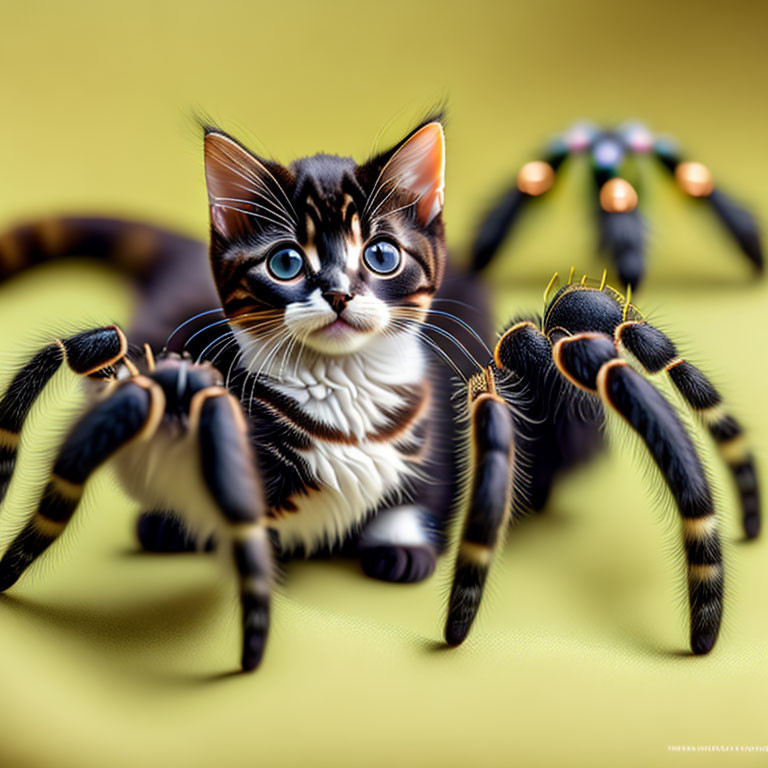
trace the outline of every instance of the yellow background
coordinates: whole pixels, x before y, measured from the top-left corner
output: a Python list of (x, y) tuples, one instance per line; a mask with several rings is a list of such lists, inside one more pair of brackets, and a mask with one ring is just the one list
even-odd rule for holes
[[(233, 589), (210, 558), (136, 556), (131, 531), (135, 511), (101, 472), (67, 535), (0, 603), (0, 762), (4, 766), (555, 765), (766, 765), (768, 754), (677, 754), (668, 745), (765, 745), (768, 678), (768, 543), (741, 544), (732, 491), (707, 442), (703, 442), (720, 495), (729, 571), (725, 625), (710, 657), (689, 658), (683, 579), (673, 512), (661, 509), (626, 438), (609, 457), (559, 486), (547, 514), (513, 530), (470, 640), (455, 652), (439, 647), (450, 564), (419, 586), (384, 585), (363, 578), (354, 563), (298, 563), (289, 568), (277, 602), (264, 666), (252, 676), (228, 676), (238, 659), (238, 614)], [(546, 136), (582, 116), (607, 120), (638, 116), (678, 137), (759, 214), (768, 210), (765, 6), (754, 2), (402, 2), (4, 2), (0, 11), (0, 218), (3, 224), (50, 211), (94, 211), (139, 216), (205, 237), (206, 221), (200, 138), (190, 114), (202, 109), (263, 152), (285, 160), (320, 150), (365, 157), (381, 128), (390, 140), (437, 100), (449, 98), (447, 219), (450, 244), (460, 261), (480, 210)], [(651, 224), (650, 275), (639, 302), (711, 374), (747, 425), (763, 467), (768, 440), (765, 353), (768, 285), (752, 281), (746, 263), (702, 209), (690, 205), (665, 183), (652, 182), (643, 194)], [(59, 266), (24, 276), (0, 288), (0, 385), (39, 342), (64, 329), (130, 317), (130, 296), (118, 277), (100, 270)], [(540, 306), (541, 291), (554, 269), (599, 272), (583, 173), (574, 172), (529, 219), (489, 275), (496, 287), (498, 318)], [(25, 463), (1, 513), (0, 536), (7, 543), (43, 479), (48, 435), (73, 413), (74, 382), (63, 375), (55, 393), (36, 410), (24, 438)]]

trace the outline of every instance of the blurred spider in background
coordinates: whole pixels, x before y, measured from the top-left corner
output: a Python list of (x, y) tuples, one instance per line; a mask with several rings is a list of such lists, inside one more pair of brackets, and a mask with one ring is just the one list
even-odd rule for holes
[(587, 156), (591, 160), (599, 234), (599, 247), (612, 261), (621, 283), (637, 290), (644, 277), (646, 269), (646, 225), (638, 206), (638, 192), (622, 175), (626, 160), (640, 156), (652, 156), (671, 175), (685, 194), (709, 206), (758, 273), (763, 271), (764, 263), (760, 232), (754, 216), (716, 186), (711, 171), (703, 164), (686, 159), (676, 141), (666, 136), (655, 136), (645, 125), (631, 121), (617, 128), (601, 128), (589, 123), (578, 123), (550, 142), (538, 160), (527, 163), (519, 170), (514, 184), (495, 202), (482, 219), (472, 246), (472, 260), (474, 269), (481, 269), (489, 263), (511, 232), (520, 216), (533, 200), (544, 195), (552, 188), (565, 161), (572, 156)]

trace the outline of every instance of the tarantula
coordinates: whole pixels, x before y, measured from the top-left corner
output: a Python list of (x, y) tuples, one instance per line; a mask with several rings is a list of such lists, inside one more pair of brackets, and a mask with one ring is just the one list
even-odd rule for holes
[(530, 201), (548, 192), (554, 184), (560, 167), (569, 156), (589, 154), (593, 171), (600, 237), (600, 248), (612, 259), (622, 284), (637, 288), (645, 275), (645, 224), (638, 208), (638, 195), (635, 189), (621, 174), (628, 157), (651, 155), (673, 176), (681, 190), (689, 196), (707, 203), (757, 271), (762, 273), (764, 261), (759, 228), (753, 216), (716, 186), (711, 171), (703, 164), (686, 160), (674, 140), (665, 136), (656, 136), (642, 124), (630, 122), (616, 128), (600, 128), (588, 123), (578, 123), (551, 141), (542, 154), (543, 159), (525, 164), (518, 173), (515, 185), (505, 192), (486, 214), (479, 227), (472, 248), (473, 267), (480, 269), (489, 263)]
[[(740, 495), (744, 528), (748, 538), (759, 535), (760, 508), (755, 466), (738, 422), (725, 410), (720, 395), (700, 370), (679, 356), (672, 340), (646, 321), (629, 300), (602, 282), (570, 282), (547, 298), (542, 318), (514, 320), (501, 334), (489, 364), (468, 379), (465, 390), (471, 428), (461, 452), (470, 457), (466, 500), (445, 630), (446, 643), (457, 646), (466, 638), (479, 607), (486, 577), (506, 527), (528, 507), (542, 508), (556, 475), (592, 455), (599, 444), (605, 406), (618, 412), (638, 434), (663, 476), (679, 510), (688, 569), (691, 647), (695, 654), (708, 653), (716, 642), (722, 611), (724, 574), (715, 508), (707, 477), (690, 437), (666, 398), (622, 356), (628, 352), (647, 374), (665, 371), (688, 405), (702, 417), (732, 473)], [(125, 335), (114, 325), (77, 334), (44, 347), (16, 376), (0, 405), (2, 496), (14, 469), (20, 430), (35, 400), (64, 361), (96, 390), (96, 403), (78, 422), (60, 449), (38, 509), (0, 560), (0, 590), (7, 590), (62, 532), (78, 506), (87, 479), (97, 467), (112, 457), (123, 483), (136, 495), (136, 476), (143, 476), (145, 487), (166, 488), (166, 507), (176, 509), (204, 537), (215, 533), (218, 550), (231, 559), (239, 578), (242, 610), (244, 670), (258, 666), (266, 641), (272, 585), (272, 549), (264, 490), (248, 435), (248, 416), (215, 367), (164, 351), (156, 361), (148, 345), (141, 354), (129, 351)], [(172, 468), (177, 473), (172, 487), (162, 480)]]
[(680, 514), (688, 576), (691, 650), (696, 654), (709, 653), (717, 638), (722, 611), (724, 574), (716, 514), (708, 479), (694, 444), (671, 404), (626, 358), (630, 359), (647, 374), (666, 373), (677, 391), (707, 427), (733, 477), (740, 499), (743, 526), (747, 539), (758, 536), (760, 529), (760, 500), (754, 459), (746, 444), (741, 426), (725, 408), (720, 394), (697, 367), (680, 357), (673, 342), (660, 330), (647, 322), (635, 305), (603, 280), (572, 282), (573, 269), (567, 283), (549, 299), (556, 275), (545, 292), (543, 317), (515, 319), (503, 332), (496, 345), (492, 362), (468, 381), (468, 399), (472, 422), (472, 489), (466, 509), (445, 630), (445, 641), (454, 646), (464, 641), (477, 612), (489, 566), (510, 518), (516, 518), (526, 507), (543, 508), (556, 474), (590, 458), (600, 443), (606, 407), (618, 413), (641, 438), (661, 473)]
[[(359, 164), (350, 158), (316, 154), (285, 165), (260, 158), (222, 130), (205, 127), (204, 148), (210, 219), (210, 247), (135, 223), (104, 219), (54, 219), (16, 228), (0, 237), (0, 278), (47, 259), (92, 253), (134, 276), (140, 298), (137, 320), (127, 334), (112, 324), (50, 343), (16, 374), (0, 404), (0, 501), (12, 479), (25, 418), (48, 381), (64, 363), (84, 379), (91, 402), (62, 445), (37, 509), (0, 559), (0, 592), (10, 587), (68, 525), (93, 469), (109, 460), (127, 493), (142, 505), (136, 534), (145, 551), (215, 550), (238, 576), (242, 609), (242, 668), (255, 669), (265, 649), (275, 560), (324, 552), (353, 552), (369, 576), (397, 583), (428, 578), (446, 544), (453, 501), (463, 499), (463, 527), (445, 635), (451, 645), (463, 641), (476, 614), (487, 572), (505, 526), (526, 507), (543, 508), (556, 476), (592, 455), (601, 443), (602, 403), (622, 414), (645, 441), (680, 508), (689, 565), (692, 649), (706, 653), (715, 641), (721, 610), (723, 575), (713, 504), (706, 477), (689, 436), (662, 395), (618, 356), (623, 346), (651, 373), (665, 368), (687, 402), (701, 412), (738, 482), (747, 536), (757, 536), (760, 518), (755, 469), (737, 422), (723, 410), (719, 395), (698, 370), (678, 357), (674, 345), (624, 298), (601, 283), (571, 283), (549, 299), (542, 320), (521, 320), (504, 332), (493, 353), (484, 346), (488, 302), (475, 275), (449, 270), (442, 217), (445, 158), (442, 125), (433, 116), (389, 149)], [(470, 429), (465, 431), (452, 406), (450, 378), (429, 366), (430, 349), (453, 368), (465, 381)], [(179, 355), (165, 334), (189, 314), (171, 338), (203, 317), (206, 324), (187, 338)], [(434, 307), (440, 301), (479, 311), (472, 322)], [(471, 373), (437, 344), (448, 339), (472, 363)], [(479, 364), (462, 340), (482, 346), (488, 365)]]

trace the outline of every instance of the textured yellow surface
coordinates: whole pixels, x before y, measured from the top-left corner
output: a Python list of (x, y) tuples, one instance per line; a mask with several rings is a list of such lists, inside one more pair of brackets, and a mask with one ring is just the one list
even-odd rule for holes
[[(675, 516), (655, 503), (630, 440), (617, 439), (619, 451), (559, 486), (547, 514), (514, 529), (471, 637), (461, 649), (447, 652), (438, 645), (450, 566), (446, 561), (428, 583), (407, 588), (363, 579), (354, 563), (299, 563), (290, 567), (274, 609), (274, 625), (263, 667), (253, 676), (230, 676), (238, 657), (238, 616), (233, 588), (206, 557), (144, 557), (133, 552), (133, 510), (106, 473), (99, 473), (71, 530), (0, 603), (0, 765), (23, 766), (521, 765), (526, 766), (766, 765), (768, 753), (675, 753), (669, 745), (742, 747), (768, 744), (765, 692), (768, 688), (768, 542), (741, 544), (731, 488), (704, 439), (727, 538), (728, 590), (724, 630), (711, 656), (690, 659)], [(396, 2), (381, 3), (5, 3), (0, 11), (0, 217), (2, 224), (50, 210), (115, 212), (148, 218), (204, 236), (206, 224), (200, 141), (189, 114), (201, 107), (262, 150), (284, 159), (319, 150), (366, 155), (378, 130), (393, 116), (389, 139), (434, 100), (449, 96), (447, 217), (449, 237), (459, 260), (480, 209), (548, 134), (578, 117), (616, 119), (638, 115), (659, 129), (677, 133), (726, 185), (762, 212), (768, 209), (765, 14), (755, 3), (508, 3)], [(643, 200), (652, 218), (650, 278), (638, 301), (714, 376), (745, 423), (764, 467), (768, 435), (766, 339), (768, 284), (751, 284), (746, 264), (701, 209), (688, 205), (671, 187), (652, 183)], [(89, 268), (56, 267), (0, 286), (0, 386), (24, 354), (61, 329), (129, 317), (131, 298), (116, 276)], [(554, 269), (598, 272), (589, 213), (576, 172), (527, 221), (514, 245), (492, 269), (500, 320), (520, 309), (538, 309), (543, 288)], [(65, 376), (33, 416), (23, 441), (24, 465), (0, 516), (0, 538), (7, 543), (43, 479), (50, 435), (73, 410), (75, 383)]]

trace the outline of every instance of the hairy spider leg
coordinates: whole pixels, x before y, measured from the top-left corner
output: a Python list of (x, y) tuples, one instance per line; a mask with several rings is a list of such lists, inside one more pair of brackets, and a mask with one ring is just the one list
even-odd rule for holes
[(499, 339), (494, 352), (494, 362), (500, 373), (509, 372), (523, 385), (521, 401), (517, 406), (526, 416), (516, 422), (518, 437), (516, 461), (519, 470), (515, 477), (516, 492), (513, 499), (513, 515), (544, 509), (557, 475), (593, 458), (604, 444), (601, 427), (604, 417), (599, 401), (585, 397), (575, 409), (569, 399), (566, 384), (553, 364), (551, 341), (532, 320), (521, 320), (512, 324)]
[(685, 556), (687, 560), (691, 648), (696, 655), (710, 652), (717, 638), (722, 614), (724, 575), (722, 555), (714, 503), (705, 472), (691, 439), (673, 408), (656, 388), (620, 358), (613, 340), (604, 334), (584, 333), (561, 339), (553, 347), (553, 357), (558, 368), (572, 383), (600, 397), (604, 403), (620, 414), (645, 442), (675, 501), (682, 519)]
[(206, 486), (217, 509), (226, 523), (225, 532), (231, 540), (231, 552), (239, 579), (242, 616), (242, 669), (249, 671), (257, 667), (263, 656), (269, 625), (272, 566), (271, 545), (266, 524), (265, 494), (256, 471), (247, 425), (239, 403), (225, 388), (210, 387), (195, 393), (190, 404), (190, 428), (198, 433), (202, 471)]
[(764, 258), (760, 231), (757, 221), (751, 213), (715, 185), (711, 172), (706, 166), (685, 160), (676, 142), (662, 137), (655, 141), (653, 154), (661, 164), (675, 179), (683, 191), (691, 197), (707, 201), (725, 228), (734, 239), (742, 252), (759, 273), (764, 270)]
[(558, 170), (571, 152), (563, 139), (556, 139), (542, 154), (542, 160), (528, 163), (521, 168), (515, 182), (486, 214), (480, 223), (472, 245), (471, 259), (474, 270), (480, 270), (490, 262), (531, 200), (545, 194), (554, 184)]
[(475, 375), (488, 381), (477, 393), (470, 382), (470, 398), (474, 398), (470, 404), (470, 485), (467, 497), (460, 543), (457, 554), (444, 635), (446, 642), (453, 646), (461, 644), (467, 636), (479, 608), (488, 572), (503, 537), (510, 515), (514, 458), (514, 429), (511, 415), (505, 401), (495, 393), (492, 370), (488, 369)]
[(30, 565), (60, 536), (71, 519), (81, 499), (86, 481), (90, 475), (128, 441), (152, 434), (160, 422), (164, 401), (162, 390), (154, 383), (142, 377), (122, 384), (108, 399), (100, 403), (78, 422), (65, 441), (54, 464), (52, 473), (34, 515), (12, 542), (0, 561), (0, 591), (4, 591), (13, 585)]
[(649, 374), (665, 371), (685, 401), (707, 426), (723, 460), (729, 468), (739, 494), (744, 531), (748, 538), (758, 537), (761, 525), (760, 494), (754, 457), (748, 446), (742, 426), (726, 409), (721, 395), (701, 370), (678, 355), (675, 344), (663, 332), (646, 322), (628, 321), (616, 327), (615, 340), (632, 354)]
[(126, 356), (127, 350), (126, 337), (120, 329), (113, 325), (79, 333), (63, 340), (55, 340), (41, 350), (15, 375), (0, 403), (0, 503), (5, 495), (15, 468), (21, 431), (32, 406), (47, 384), (65, 360), (71, 370), (79, 375), (99, 379), (110, 378), (114, 373), (111, 367)]
[(618, 134), (604, 133), (597, 137), (592, 146), (592, 169), (598, 200), (599, 248), (612, 259), (622, 283), (636, 289), (644, 277), (646, 256), (645, 222), (637, 206), (638, 199), (636, 191), (620, 174), (620, 168), (629, 149)]

